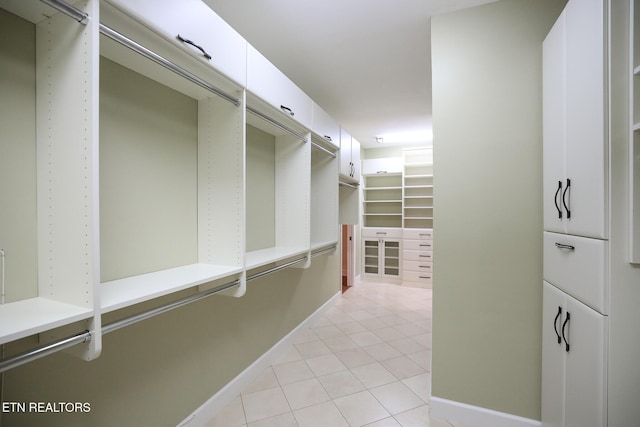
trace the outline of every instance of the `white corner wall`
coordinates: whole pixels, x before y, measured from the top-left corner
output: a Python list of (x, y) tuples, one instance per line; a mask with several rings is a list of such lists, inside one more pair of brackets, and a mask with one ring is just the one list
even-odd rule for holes
[(542, 239), (541, 177), (542, 169), (541, 68), (541, 42), (566, 3), (558, 0), (504, 0), (486, 5), (434, 17), (432, 21), (434, 160), (435, 266), (434, 279), (432, 395), (441, 399), (535, 420), (540, 420)]

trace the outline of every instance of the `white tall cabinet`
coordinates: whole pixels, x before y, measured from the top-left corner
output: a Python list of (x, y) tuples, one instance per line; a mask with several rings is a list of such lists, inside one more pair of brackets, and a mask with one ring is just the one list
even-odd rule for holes
[(607, 426), (607, 378), (609, 294), (608, 187), (609, 161), (607, 69), (609, 62), (607, 47), (607, 32), (608, 2), (601, 0), (570, 0), (543, 43), (543, 170), (544, 250), (542, 382), (542, 424), (549, 427)]

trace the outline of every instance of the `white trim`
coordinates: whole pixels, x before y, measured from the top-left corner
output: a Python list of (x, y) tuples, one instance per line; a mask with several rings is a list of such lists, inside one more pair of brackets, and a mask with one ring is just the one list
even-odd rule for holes
[(430, 399), (430, 415), (435, 418), (440, 418), (459, 423), (476, 427), (542, 427), (541, 421), (534, 420), (518, 416), (492, 410), (463, 403), (432, 396)]
[(189, 426), (190, 427), (205, 427), (218, 413), (247, 387), (253, 383), (265, 369), (271, 365), (282, 353), (286, 349), (295, 342), (297, 335), (305, 330), (320, 316), (341, 296), (341, 292), (338, 292), (295, 328), (262, 355), (236, 377), (227, 384), (192, 413), (179, 423), (177, 427)]

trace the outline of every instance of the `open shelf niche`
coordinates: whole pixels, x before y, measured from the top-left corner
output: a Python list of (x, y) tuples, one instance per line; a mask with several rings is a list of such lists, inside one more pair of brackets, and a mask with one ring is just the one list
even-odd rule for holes
[[(57, 12), (39, 1), (1, 1), (0, 6), (0, 54), (2, 58), (0, 110), (3, 125), (0, 130), (0, 178), (3, 183), (0, 193), (3, 205), (0, 215), (0, 245), (2, 249), (3, 297), (0, 306), (0, 344), (80, 321), (87, 321), (86, 328), (92, 332), (94, 338), (82, 347), (81, 354), (87, 361), (98, 356), (101, 348), (99, 311), (97, 307), (99, 284), (97, 202), (97, 111), (94, 106), (97, 96), (93, 81), (97, 44), (97, 20), (82, 24)], [(91, 16), (98, 17), (98, 1), (81, 1), (75, 6)]]
[(313, 133), (311, 137), (312, 144), (311, 149), (311, 207), (310, 211), (311, 233), (310, 240), (311, 250), (321, 249), (328, 246), (337, 245), (338, 241), (339, 165), (336, 146), (326, 141), (326, 139)]
[[(231, 281), (242, 278), (244, 265), (244, 90), (108, 4), (104, 3), (100, 14), (102, 23), (237, 100), (233, 102), (216, 94), (104, 35), (100, 38), (100, 161), (101, 265), (102, 269), (101, 306), (105, 313), (185, 289), (224, 279)], [(245, 283), (240, 279), (239, 285), (226, 292), (236, 296), (244, 295)]]
[(307, 267), (310, 261), (310, 173), (311, 151), (308, 131), (291, 121), (250, 93), (247, 93), (247, 105), (246, 160), (247, 178), (246, 225), (247, 229), (246, 244), (246, 269), (250, 270), (298, 257), (307, 256)]

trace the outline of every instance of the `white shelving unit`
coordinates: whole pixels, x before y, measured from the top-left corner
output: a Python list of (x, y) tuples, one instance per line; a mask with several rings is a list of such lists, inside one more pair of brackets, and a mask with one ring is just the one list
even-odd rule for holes
[(246, 268), (251, 269), (309, 253), (310, 248), (310, 180), (311, 148), (309, 132), (295, 123), (252, 94), (248, 94), (247, 131), (246, 143), (247, 147), (247, 239)]
[[(186, 70), (195, 70), (199, 77), (234, 94), (240, 102), (236, 105), (168, 70), (104, 36), (101, 40), (101, 136), (101, 240), (102, 290), (102, 310), (106, 312), (243, 272), (244, 226), (240, 213), (243, 207), (243, 113), (241, 88), (235, 87), (173, 46), (154, 41), (157, 35), (115, 9), (103, 4), (101, 22), (157, 53)], [(235, 295), (244, 294), (243, 284)]]
[(364, 227), (402, 227), (402, 173), (379, 173), (381, 174), (364, 175), (364, 186), (363, 190), (364, 194), (363, 205), (363, 223)]
[(403, 149), (404, 169), (403, 196), (404, 207), (403, 212), (404, 228), (433, 228), (433, 157), (431, 148)]
[[(89, 361), (100, 355), (103, 334), (157, 314), (139, 303), (170, 296), (161, 309), (218, 293), (239, 297), (245, 293), (247, 281), (290, 266), (309, 267), (312, 257), (329, 253), (338, 241), (339, 125), (203, 3), (197, 0), (169, 1), (160, 9), (150, 0), (85, 0), (72, 4), (60, 4), (61, 13), (38, 0), (0, 0), (0, 89), (4, 95), (0, 98), (0, 179), (7, 184), (0, 187), (0, 245), (4, 279), (0, 304), (0, 345), (38, 334), (48, 351), (67, 347), (62, 336), (74, 329), (73, 343), (83, 343), (72, 351)], [(103, 314), (126, 308), (135, 315), (101, 327)], [(187, 298), (177, 292), (192, 289)]]
[[(0, 309), (0, 344), (81, 320), (89, 320), (87, 327), (98, 336), (85, 347), (84, 358), (91, 359), (100, 353), (100, 317), (97, 308), (99, 282), (97, 208), (97, 113), (94, 102), (96, 98), (94, 72), (97, 44), (97, 21), (80, 24), (38, 2), (0, 2), (4, 31), (23, 30), (27, 37), (8, 34), (0, 48), (7, 65), (18, 67), (19, 73), (3, 72), (2, 85), (11, 90), (14, 96), (3, 96), (0, 100), (3, 118), (2, 140), (8, 143), (2, 145), (3, 187), (1, 197), (7, 210), (0, 222), (1, 247), (5, 250), (6, 282), (6, 298)], [(80, 2), (77, 6), (87, 13), (97, 15), (97, 1)], [(29, 220), (16, 221), (16, 209), (29, 209), (19, 213)], [(18, 55), (19, 51), (32, 53), (32, 60), (26, 60)], [(3, 120), (12, 113), (20, 116)], [(36, 236), (27, 228), (37, 228)], [(14, 163), (17, 167), (9, 167), (4, 162)]]

